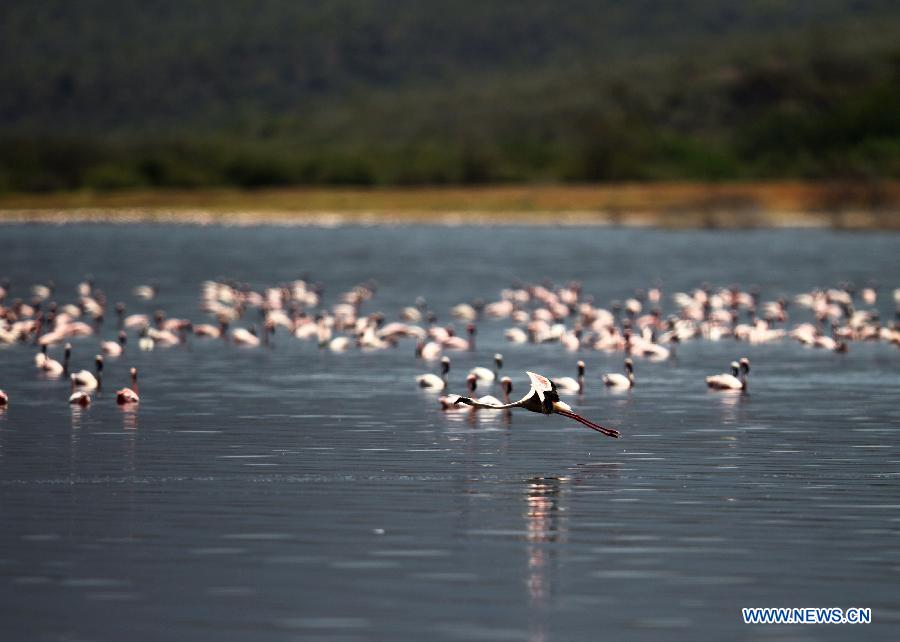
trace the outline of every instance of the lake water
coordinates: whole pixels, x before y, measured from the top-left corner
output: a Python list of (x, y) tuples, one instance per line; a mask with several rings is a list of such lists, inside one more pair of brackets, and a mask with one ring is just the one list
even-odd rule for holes
[[(697, 340), (680, 345), (675, 361), (636, 361), (637, 386), (627, 394), (609, 393), (600, 383), (601, 372), (621, 370), (622, 356), (585, 351), (589, 381), (584, 396), (567, 398), (580, 413), (623, 432), (615, 441), (561, 418), (516, 411), (509, 418), (441, 412), (434, 395), (416, 389), (413, 377), (434, 367), (415, 359), (411, 341), (389, 351), (333, 353), (280, 332), (271, 349), (245, 349), (193, 338), (188, 346), (139, 353), (133, 333), (125, 357), (107, 360), (104, 394), (84, 411), (69, 408), (67, 383), (43, 380), (32, 364), (33, 346), (0, 347), (0, 385), (13, 400), (0, 417), (0, 625), (5, 640), (290, 640), (898, 639), (900, 619), (900, 350), (885, 343), (854, 343), (845, 355), (804, 348), (794, 341), (762, 346)], [(579, 280), (599, 305), (661, 282), (668, 312), (672, 293), (701, 283), (758, 285), (765, 300), (847, 281), (878, 286), (882, 319), (893, 319), (892, 289), (900, 285), (900, 235), (805, 231), (670, 232), (595, 228), (302, 227), (48, 226), (1, 226), (0, 274), (12, 280), (12, 296), (26, 296), (29, 285), (54, 280), (58, 302), (75, 300), (75, 285), (89, 273), (112, 301), (126, 301), (130, 313), (156, 310), (206, 321), (197, 304), (202, 280), (231, 277), (260, 288), (308, 275), (325, 285), (324, 303), (367, 278), (380, 287), (363, 312), (382, 311), (390, 321), (420, 294), (446, 323), (451, 305), (480, 297), (490, 301), (514, 281)], [(501, 349), (518, 393), (526, 389), (524, 370), (573, 376), (575, 357), (555, 345), (508, 345), (502, 338), (508, 322), (484, 320), (474, 353), (453, 353), (452, 389), (463, 392), (465, 372)], [(740, 619), (744, 606), (871, 607), (873, 625), (747, 626)], [(744, 354), (752, 360), (751, 395), (709, 393), (702, 380)], [(141, 369), (141, 404), (135, 411), (117, 408), (111, 390), (126, 384), (131, 364)], [(74, 339), (74, 368), (89, 367), (98, 338)], [(143, 303), (131, 295), (132, 286), (158, 282), (158, 299)], [(115, 337), (114, 318), (108, 318), (101, 338)]]

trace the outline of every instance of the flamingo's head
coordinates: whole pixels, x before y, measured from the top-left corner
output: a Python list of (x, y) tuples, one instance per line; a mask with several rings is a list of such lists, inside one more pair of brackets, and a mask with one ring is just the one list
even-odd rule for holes
[(625, 359), (624, 366), (627, 372), (632, 373), (633, 373), (633, 362), (631, 358), (630, 357)]
[(578, 374), (581, 377), (583, 377), (585, 373), (585, 364), (583, 360), (580, 360), (577, 362)]
[(441, 371), (442, 375), (446, 375), (450, 369), (450, 361), (449, 357), (445, 356), (441, 360)]
[(502, 390), (508, 395), (511, 394), (513, 388), (511, 378), (505, 375), (500, 382)]
[(748, 358), (745, 357), (741, 358), (739, 363), (741, 371), (743, 371), (747, 375), (750, 371), (750, 363)]
[(498, 353), (495, 353), (494, 358), (495, 364), (498, 369), (501, 369), (503, 365), (503, 358), (502, 354)]
[(467, 387), (470, 393), (471, 394), (475, 392), (477, 384), (477, 377), (473, 374), (469, 374), (466, 379), (467, 383)]

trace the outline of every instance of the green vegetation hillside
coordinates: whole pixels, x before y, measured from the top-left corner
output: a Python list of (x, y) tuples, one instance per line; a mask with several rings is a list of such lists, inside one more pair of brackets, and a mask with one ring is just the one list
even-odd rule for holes
[(876, 0), (820, 0), (814, 3), (762, 0), (742, 2), (640, 0), (495, 1), (405, 0), (226, 0), (8, 1), (0, 5), (0, 191), (163, 186), (318, 184), (416, 184), (785, 177), (900, 177), (900, 3)]

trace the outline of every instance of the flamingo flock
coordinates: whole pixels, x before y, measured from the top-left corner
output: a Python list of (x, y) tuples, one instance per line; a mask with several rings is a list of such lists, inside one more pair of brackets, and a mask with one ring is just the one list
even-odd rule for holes
[[(463, 408), (505, 411), (518, 407), (548, 415), (559, 414), (614, 438), (620, 434), (583, 418), (558, 398), (560, 394), (582, 394), (594, 384), (585, 376), (590, 353), (623, 356), (624, 372), (606, 372), (598, 382), (605, 387), (627, 390), (636, 386), (635, 360), (660, 361), (674, 358), (679, 345), (692, 341), (728, 341), (748, 345), (794, 341), (813, 349), (839, 353), (848, 351), (855, 342), (873, 342), (900, 347), (900, 314), (891, 321), (882, 320), (875, 306), (879, 294), (874, 288), (832, 287), (764, 301), (758, 290), (706, 285), (665, 297), (658, 286), (639, 291), (601, 307), (576, 282), (557, 287), (545, 282), (503, 289), (494, 301), (477, 300), (455, 304), (449, 313), (465, 328), (461, 336), (452, 323), (442, 325), (423, 297), (397, 311), (392, 322), (382, 311), (363, 312), (377, 294), (377, 284), (368, 280), (339, 295), (330, 306), (323, 304), (323, 285), (302, 278), (298, 280), (258, 290), (240, 282), (206, 281), (199, 286), (198, 309), (209, 318), (195, 320), (170, 316), (163, 310), (148, 310), (160, 291), (157, 285), (139, 285), (131, 289), (139, 309), (130, 315), (126, 302), (111, 304), (90, 279), (79, 284), (72, 302), (56, 303), (57, 290), (52, 283), (32, 286), (25, 297), (10, 299), (12, 289), (7, 281), (0, 286), (0, 344), (34, 344), (34, 367), (48, 382), (65, 376), (70, 380), (69, 403), (85, 406), (91, 403), (91, 394), (101, 390), (105, 360), (128, 360), (134, 347), (129, 335), (136, 336), (139, 352), (183, 346), (192, 340), (217, 342), (247, 350), (272, 348), (283, 337), (315, 343), (320, 349), (336, 353), (393, 349), (409, 341), (411, 357), (440, 367), (413, 378), (419, 387), (444, 394), (450, 386), (450, 352), (475, 353), (479, 323), (505, 324), (501, 334), (509, 344), (559, 346), (565, 364), (577, 352), (573, 376), (548, 377), (528, 371), (529, 391), (520, 401), (509, 402), (513, 379), (503, 375), (504, 357), (497, 351), (489, 364), (472, 368), (466, 375), (466, 395), (443, 394), (439, 405), (449, 412)], [(707, 376), (705, 383), (711, 390), (747, 392), (750, 362), (743, 356), (726, 373)], [(94, 372), (84, 369), (70, 373), (74, 341), (95, 345)], [(116, 391), (116, 402), (127, 406), (140, 403), (136, 368), (130, 367), (130, 386)], [(496, 387), (503, 400), (490, 395), (475, 398), (477, 386)], [(0, 390), (0, 407), (10, 404), (9, 395)], [(893, 291), (894, 305), (900, 309), (900, 288)], [(672, 303), (667, 313), (662, 312), (667, 300)], [(791, 326), (794, 315), (802, 319)]]

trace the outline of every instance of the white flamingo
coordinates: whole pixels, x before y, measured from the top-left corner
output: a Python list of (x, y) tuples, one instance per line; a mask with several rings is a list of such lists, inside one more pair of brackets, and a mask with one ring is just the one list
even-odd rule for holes
[(566, 377), (554, 378), (552, 381), (560, 392), (575, 393), (582, 392), (584, 387), (585, 367), (584, 361), (580, 360), (577, 363), (577, 379), (570, 377)]
[(618, 373), (608, 373), (603, 376), (603, 381), (606, 386), (617, 388), (630, 388), (634, 386), (635, 380), (633, 369), (633, 363), (631, 358), (626, 358), (624, 362), (625, 375)]
[(441, 359), (441, 375), (439, 376), (432, 373), (423, 374), (416, 377), (417, 384), (421, 387), (438, 391), (444, 389), (447, 384), (447, 378), (450, 367), (450, 359), (446, 356)]
[(62, 364), (57, 360), (47, 357), (44, 363), (43, 369), (47, 376), (55, 378), (60, 376), (63, 374), (68, 372), (68, 367), (71, 351), (71, 344), (66, 343), (64, 349), (64, 360)]
[[(743, 356), (737, 364), (732, 362), (731, 366), (732, 370), (732, 374), (723, 374), (707, 377), (706, 382), (710, 388), (718, 390), (736, 390), (747, 391), (747, 381), (750, 368), (750, 360)], [(739, 372), (739, 376), (735, 369), (736, 365)]]
[(78, 386), (87, 390), (93, 390), (100, 387), (102, 380), (103, 358), (101, 355), (95, 355), (95, 364), (96, 376), (87, 370), (82, 370), (71, 375), (72, 379)]
[(479, 381), (490, 382), (494, 382), (498, 377), (503, 365), (503, 356), (499, 353), (494, 354), (494, 370), (479, 366), (474, 368), (468, 373), (474, 375)]
[(715, 389), (741, 389), (741, 383), (738, 378), (739, 374), (739, 365), (736, 360), (730, 363), (731, 373), (723, 373), (706, 377), (706, 382), (709, 387)]

